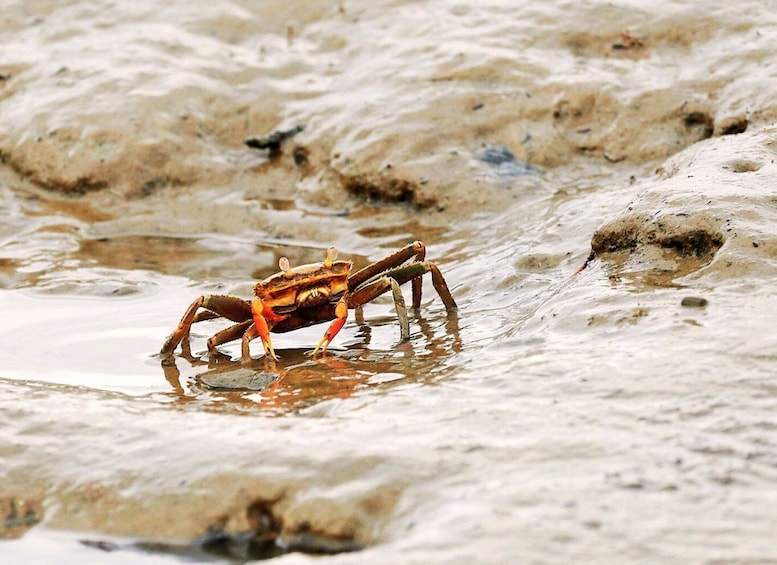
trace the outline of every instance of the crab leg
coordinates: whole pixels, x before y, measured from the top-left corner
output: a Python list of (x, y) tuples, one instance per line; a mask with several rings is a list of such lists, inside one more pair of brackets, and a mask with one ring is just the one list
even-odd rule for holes
[[(418, 277), (412, 280), (413, 308), (417, 310), (420, 308), (422, 293), (422, 277)], [(416, 262), (423, 261), (425, 258), (426, 252), (425, 245), (419, 241), (415, 242), (420, 248), (416, 255)]]
[(429, 269), (431, 272), (433, 285), (438, 294), (449, 312), (457, 309), (457, 305), (451, 294), (446, 282), (441, 272), (435, 263), (425, 262), (424, 264), (428, 265)]
[[(442, 274), (436, 264), (428, 261), (420, 261), (401, 266), (381, 273), (381, 277), (389, 277), (401, 285), (411, 280), (419, 280), (426, 273), (431, 272), (433, 285), (448, 311), (456, 310), (457, 305), (451, 294)], [(414, 308), (421, 307), (414, 303)]]
[(346, 321), (348, 310), (348, 305), (346, 302), (346, 297), (342, 297), (338, 302), (335, 308), (336, 317), (329, 327), (320, 341), (310, 355), (316, 355), (320, 350), (322, 354), (325, 353), (328, 346), (331, 341), (342, 328)]
[[(397, 251), (376, 262), (369, 265), (350, 275), (348, 281), (349, 289), (352, 290), (360, 286), (365, 282), (387, 270), (398, 267), (408, 260), (415, 256), (416, 262), (423, 261), (426, 253), (425, 246), (421, 241), (414, 241)], [(412, 282), (413, 290), (413, 307), (417, 309), (420, 307), (422, 289), (422, 282), (420, 278)]]
[(256, 329), (255, 324), (252, 323), (245, 332), (242, 337), (242, 346), (241, 350), (242, 356), (242, 361), (245, 363), (251, 361), (250, 350), (249, 345), (251, 341), (260, 335)]
[(405, 302), (398, 282), (390, 276), (382, 276), (364, 284), (353, 292), (349, 298), (349, 304), (353, 307), (360, 306), (370, 301), (391, 289), (400, 326), (401, 336), (402, 341), (409, 339), (409, 322)]
[[(242, 322), (251, 318), (251, 312), (250, 303), (238, 297), (226, 295), (204, 295), (199, 297), (188, 307), (177, 327), (165, 342), (160, 352), (163, 355), (170, 355), (182, 340), (188, 337), (193, 323), (206, 319), (218, 317), (223, 317), (236, 322)], [(203, 308), (209, 312), (198, 313), (199, 308)]]
[(216, 356), (219, 353), (216, 348), (219, 345), (241, 338), (248, 328), (253, 324), (253, 320), (249, 319), (224, 329), (213, 335), (207, 342), (207, 346), (209, 351), (212, 356)]

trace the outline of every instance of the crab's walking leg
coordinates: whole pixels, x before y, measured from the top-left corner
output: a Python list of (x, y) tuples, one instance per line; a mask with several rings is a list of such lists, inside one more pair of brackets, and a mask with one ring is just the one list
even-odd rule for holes
[[(451, 294), (446, 282), (440, 270), (434, 263), (427, 261), (415, 262), (386, 271), (383, 276), (389, 277), (395, 280), (400, 285), (412, 280), (418, 279), (428, 272), (431, 272), (433, 285), (448, 311), (456, 310), (457, 305)], [(414, 304), (414, 308), (421, 306)]]
[(431, 272), (433, 285), (435, 289), (445, 305), (447, 311), (451, 311), (457, 309), (457, 305), (451, 294), (446, 282), (439, 268), (434, 263), (426, 262)]
[(252, 340), (259, 336), (259, 335), (253, 322), (247, 329), (242, 336), (241, 359), (243, 363), (247, 363), (251, 361), (250, 350), (249, 345), (251, 340)]
[[(422, 277), (416, 277), (412, 281), (413, 308), (417, 310), (420, 309), (422, 294)], [(425, 246), (422, 242), (418, 241), (413, 243), (419, 248), (416, 255), (416, 261), (420, 262), (425, 259), (426, 251)]]
[(211, 355), (213, 356), (218, 355), (217, 346), (241, 338), (249, 327), (253, 324), (253, 320), (249, 319), (224, 329), (213, 335), (207, 342), (208, 349)]
[(247, 356), (250, 357), (248, 353), (248, 342), (256, 337), (260, 337), (265, 351), (265, 355), (277, 361), (277, 357), (274, 351), (270, 335), (270, 327), (264, 315), (264, 305), (261, 299), (257, 297), (251, 302), (251, 309), (254, 322), (254, 327), (248, 329), (243, 338), (243, 358), (245, 361)]
[(409, 323), (406, 305), (398, 281), (389, 276), (382, 276), (359, 287), (349, 296), (349, 303), (353, 306), (359, 306), (371, 301), (375, 298), (391, 289), (400, 326), (401, 338), (403, 341), (409, 339)]
[[(223, 317), (236, 322), (242, 322), (251, 318), (250, 303), (236, 296), (224, 295), (204, 295), (197, 298), (187, 309), (177, 327), (164, 343), (160, 351), (161, 355), (170, 355), (184, 338), (188, 337), (192, 324), (201, 320), (219, 317)], [(204, 308), (207, 312), (198, 313), (199, 308)]]
[(346, 301), (346, 297), (342, 297), (338, 302), (335, 308), (336, 317), (329, 327), (320, 341), (310, 355), (316, 355), (319, 351), (323, 354), (332, 340), (342, 328), (345, 323), (347, 318), (348, 308)]
[[(426, 252), (425, 245), (420, 241), (415, 241), (380, 260), (365, 267), (349, 276), (349, 289), (354, 290), (370, 279), (382, 273), (382, 272), (399, 266), (406, 261), (414, 257), (416, 262), (422, 262), (425, 258)], [(421, 289), (422, 280), (413, 280), (413, 308), (420, 308), (422, 288)]]

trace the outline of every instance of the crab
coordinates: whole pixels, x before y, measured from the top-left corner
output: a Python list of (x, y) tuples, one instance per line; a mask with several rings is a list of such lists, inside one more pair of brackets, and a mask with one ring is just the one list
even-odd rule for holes
[(324, 354), (330, 343), (345, 324), (349, 310), (360, 307), (388, 291), (392, 292), (402, 341), (410, 338), (407, 310), (400, 285), (412, 280), (413, 309), (420, 308), (422, 292), (422, 275), (431, 273), (433, 285), (449, 313), (458, 308), (441, 272), (435, 263), (425, 260), (426, 248), (422, 242), (416, 241), (353, 273), (352, 261), (338, 259), (335, 247), (327, 249), (325, 261), (291, 268), (287, 257), (280, 257), (279, 272), (254, 285), (254, 297), (251, 301), (232, 295), (205, 294), (199, 297), (188, 307), (177, 327), (165, 342), (160, 352), (162, 356), (169, 357), (183, 340), (188, 338), (192, 324), (213, 318), (225, 318), (235, 323), (208, 338), (207, 346), (211, 355), (218, 355), (218, 346), (238, 339), (242, 340), (241, 352), (243, 361), (251, 361), (249, 343), (259, 336), (267, 359), (277, 360), (270, 334), (287, 332), (325, 322), (331, 323), (311, 355)]

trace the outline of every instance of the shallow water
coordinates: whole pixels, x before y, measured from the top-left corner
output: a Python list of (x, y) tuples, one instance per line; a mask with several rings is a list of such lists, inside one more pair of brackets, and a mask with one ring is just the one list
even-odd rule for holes
[[(773, 182), (777, 147), (774, 64), (767, 56), (777, 36), (776, 17), (759, 3), (691, 5), (665, 2), (642, 5), (489, 2), (472, 6), (440, 1), (323, 4), (234, 2), (216, 5), (134, 3), (132, 7), (74, 1), (11, 4), (0, 21), (6, 59), (0, 59), (0, 340), (4, 354), (0, 376), (0, 551), (18, 561), (123, 563), (261, 559), (295, 562), (596, 562), (765, 563), (774, 558), (773, 532), (777, 530), (777, 388), (774, 384), (777, 240)], [(256, 342), (251, 365), (240, 364), (239, 344), (221, 347), (224, 356), (208, 360), (205, 340), (224, 325), (212, 320), (195, 326), (190, 346), (170, 363), (156, 353), (191, 301), (202, 292), (250, 296), (253, 281), (273, 274), (281, 255), (296, 265), (322, 260), (330, 244), (360, 267), (417, 238), (445, 275), (460, 309), (449, 316), (427, 280), (421, 309), (411, 315), (411, 340), (401, 344), (392, 302), (384, 296), (350, 319), (323, 359), (308, 357), (324, 326), (273, 336), (280, 362), (266, 363)], [(306, 125), (276, 156), (243, 147), (244, 137)], [(703, 297), (705, 306), (683, 306), (686, 297)]]

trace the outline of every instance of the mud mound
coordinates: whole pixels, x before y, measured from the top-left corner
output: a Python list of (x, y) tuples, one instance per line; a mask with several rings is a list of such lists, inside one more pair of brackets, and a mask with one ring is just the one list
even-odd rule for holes
[[(767, 127), (759, 131), (711, 140), (695, 145), (667, 161), (657, 172), (657, 176), (645, 182), (637, 197), (622, 214), (601, 226), (592, 237), (592, 255), (611, 263), (621, 272), (655, 270), (670, 274), (672, 279), (698, 271), (717, 276), (737, 276), (753, 270), (777, 269), (777, 212), (775, 206), (777, 193), (764, 178), (777, 172), (777, 127)], [(730, 155), (738, 155), (737, 160), (731, 161)]]

